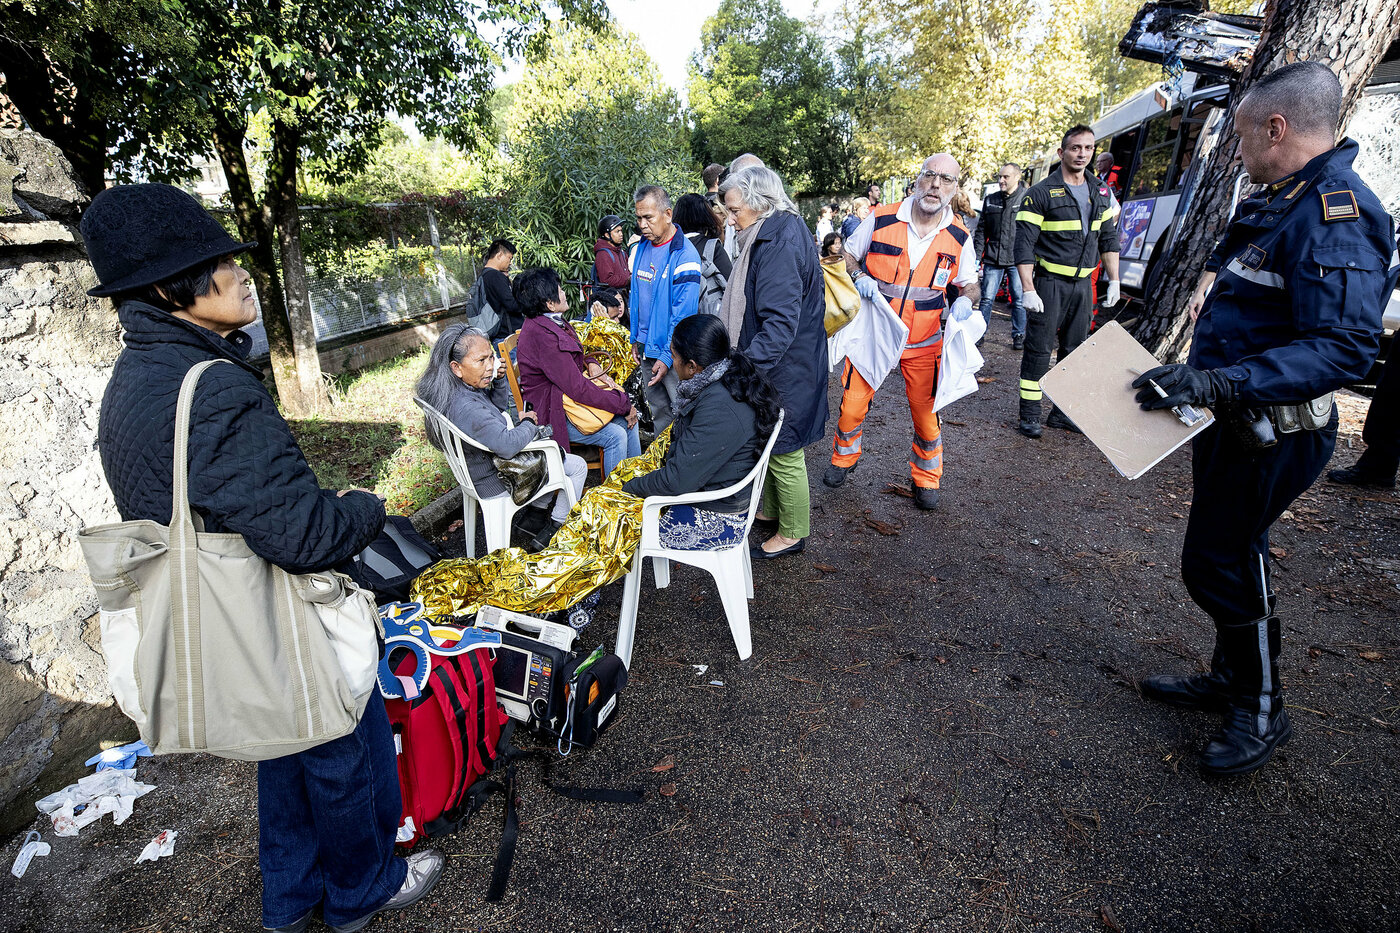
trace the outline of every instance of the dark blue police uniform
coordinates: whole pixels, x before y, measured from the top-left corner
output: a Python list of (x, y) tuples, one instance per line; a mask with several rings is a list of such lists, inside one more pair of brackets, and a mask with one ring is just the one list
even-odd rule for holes
[[(1228, 380), (1235, 410), (1304, 403), (1364, 378), (1378, 352), (1383, 309), (1399, 274), (1394, 222), (1351, 167), (1358, 145), (1348, 139), (1241, 205), (1206, 267), (1218, 275), (1196, 323), (1189, 364)], [(1232, 409), (1218, 411), (1218, 422), (1193, 441), (1193, 496), (1182, 556), (1182, 577), (1192, 597), (1216, 622), (1217, 641), (1212, 673), (1226, 721), (1259, 737), (1274, 733), (1268, 750), (1288, 737), (1277, 672), (1280, 634), (1269, 577), (1268, 531), (1273, 522), (1319, 475), (1334, 451), (1337, 419), (1335, 405), (1324, 428), (1279, 434), (1276, 446), (1252, 450), (1231, 425)], [(1210, 747), (1203, 761), (1209, 770)]]

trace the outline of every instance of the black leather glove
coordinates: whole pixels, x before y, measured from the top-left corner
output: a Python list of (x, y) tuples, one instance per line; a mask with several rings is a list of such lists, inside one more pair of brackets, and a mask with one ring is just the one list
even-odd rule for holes
[[(1143, 410), (1165, 409), (1184, 404), (1197, 405), (1210, 408), (1234, 400), (1234, 385), (1218, 370), (1202, 371), (1185, 364), (1172, 364), (1154, 368), (1137, 377), (1131, 387), (1139, 389), (1135, 397)], [(1155, 382), (1167, 395), (1164, 399), (1148, 382)]]

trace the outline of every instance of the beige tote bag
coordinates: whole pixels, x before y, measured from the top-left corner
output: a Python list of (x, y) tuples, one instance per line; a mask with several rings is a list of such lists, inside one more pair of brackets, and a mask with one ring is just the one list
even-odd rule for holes
[(242, 760), (261, 760), (293, 754), (350, 733), (356, 726), (375, 683), (379, 654), (379, 622), (373, 597), (339, 572), (291, 575), (254, 554), (241, 534), (196, 531), (187, 493), (189, 420), (195, 386), (204, 371), (222, 359), (193, 366), (183, 381), (176, 412), (172, 519), (169, 528), (152, 521), (129, 521), (83, 529), (78, 536), (98, 595), (102, 643), (111, 689), (122, 711), (138, 725), (141, 737), (155, 753), (201, 752)]

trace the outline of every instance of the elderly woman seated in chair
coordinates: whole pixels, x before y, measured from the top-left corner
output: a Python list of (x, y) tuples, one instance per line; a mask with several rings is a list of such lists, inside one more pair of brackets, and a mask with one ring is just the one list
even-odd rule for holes
[[(443, 331), (432, 349), (427, 367), (417, 385), (417, 395), (473, 440), (490, 449), (491, 453), (464, 445), (468, 471), (478, 495), (488, 498), (506, 493), (490, 454), (507, 459), (517, 455), (541, 434), (534, 411), (516, 412), (511, 392), (500, 374), (503, 370), (485, 333), (465, 324), (454, 324)], [(553, 511), (530, 545), (536, 551), (549, 542), (569, 512), (568, 498), (562, 493), (556, 493)], [(565, 472), (574, 488), (576, 498), (581, 496), (588, 468), (582, 458), (566, 453), (563, 458)], [(432, 418), (424, 418), (429, 441), (440, 450), (445, 445)], [(519, 423), (513, 425), (506, 412), (514, 413)]]
[[(682, 319), (672, 334), (672, 352), (676, 373), (681, 380), (669, 447), (660, 468), (623, 483), (623, 490), (639, 497), (678, 495), (725, 488), (742, 480), (757, 464), (781, 411), (773, 384), (743, 354), (733, 353), (722, 321), (717, 316), (701, 314)], [(664, 511), (658, 524), (661, 541), (665, 546), (683, 549), (701, 549), (732, 544), (743, 534), (751, 490), (746, 489), (699, 507), (679, 504)]]

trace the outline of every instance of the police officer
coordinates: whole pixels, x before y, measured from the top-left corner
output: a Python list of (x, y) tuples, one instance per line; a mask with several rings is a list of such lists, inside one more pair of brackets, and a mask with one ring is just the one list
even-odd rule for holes
[[(1093, 311), (1094, 295), (1090, 277), (1101, 260), (1109, 278), (1103, 307), (1112, 307), (1120, 299), (1117, 206), (1106, 183), (1087, 170), (1095, 148), (1095, 133), (1082, 123), (1067, 130), (1058, 151), (1061, 163), (1026, 193), (1016, 217), (1017, 224), (1014, 257), (1023, 291), (1023, 305), (1028, 315), (1020, 381), (1019, 432), (1033, 438), (1041, 437), (1041, 378), (1049, 368), (1051, 354), (1058, 340), (1060, 359), (1075, 349), (1086, 338)], [(1075, 432), (1075, 426), (1056, 408), (1046, 423)]]
[(1141, 684), (1144, 696), (1170, 704), (1220, 712), (1224, 721), (1201, 755), (1204, 773), (1229, 776), (1259, 769), (1292, 733), (1279, 681), (1280, 625), (1269, 580), (1268, 532), (1274, 520), (1318, 477), (1334, 449), (1337, 418), (1329, 393), (1364, 377), (1377, 354), (1384, 305), (1399, 272), (1394, 223), (1351, 167), (1358, 145), (1347, 139), (1334, 146), (1342, 98), (1340, 83), (1327, 67), (1314, 62), (1297, 62), (1277, 69), (1253, 85), (1236, 107), (1234, 125), (1244, 166), (1251, 178), (1273, 180), (1264, 191), (1242, 203), (1208, 263), (1190, 307), (1198, 315), (1188, 364), (1155, 367), (1134, 381), (1142, 408), (1157, 409), (1186, 403), (1214, 408), (1218, 421), (1195, 439), (1192, 458), (1194, 494), (1183, 547), (1182, 577), (1192, 598), (1216, 623), (1216, 640), (1210, 673), (1146, 678)]

